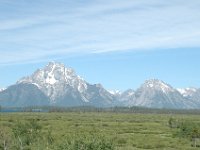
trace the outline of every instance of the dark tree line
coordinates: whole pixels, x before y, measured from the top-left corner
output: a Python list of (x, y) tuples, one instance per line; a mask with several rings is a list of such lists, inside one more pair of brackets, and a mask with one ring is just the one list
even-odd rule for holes
[(189, 114), (200, 115), (200, 110), (198, 109), (195, 110), (195, 109), (188, 110), (184, 109), (159, 109), (155, 108), (137, 107), (107, 107), (107, 108), (88, 106), (70, 107), (51, 106), (31, 106), (27, 107), (21, 107), (13, 108), (15, 107), (9, 108), (0, 107), (0, 112), (104, 112), (123, 113), (140, 113), (145, 114), (149, 113), (154, 114)]

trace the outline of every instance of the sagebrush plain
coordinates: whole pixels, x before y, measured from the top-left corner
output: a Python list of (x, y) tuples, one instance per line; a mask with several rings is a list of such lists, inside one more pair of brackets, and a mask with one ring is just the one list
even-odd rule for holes
[[(81, 145), (85, 149), (104, 149), (127, 150), (152, 149), (156, 149), (160, 150), (164, 149), (169, 150), (190, 150), (200, 149), (191, 146), (192, 142), (189, 138), (184, 138), (176, 136), (178, 129), (169, 127), (169, 119), (172, 117), (177, 120), (200, 123), (200, 119), (198, 115), (183, 115), (155, 114), (144, 114), (124, 113), (102, 112), (75, 112), (53, 113), (27, 113), (1, 113), (0, 121), (1, 141), (1, 145), (0, 149), (3, 149), (3, 144), (7, 144), (7, 149), (44, 149), (80, 149)], [(20, 130), (20, 126), (24, 126), (30, 124), (31, 120), (33, 123), (32, 127), (37, 126), (35, 134), (28, 132), (29, 136), (25, 135), (18, 135), (13, 131)], [(23, 138), (30, 138), (30, 142), (23, 142)], [(19, 141), (20, 136), (21, 144)]]

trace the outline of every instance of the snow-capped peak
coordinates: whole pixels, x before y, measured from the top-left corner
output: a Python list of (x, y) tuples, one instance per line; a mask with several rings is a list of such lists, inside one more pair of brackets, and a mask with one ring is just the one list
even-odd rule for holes
[(51, 62), (44, 68), (44, 70), (46, 83), (49, 84), (53, 85), (54, 84), (57, 82), (62, 81), (66, 81), (66, 82), (70, 79), (74, 77), (81, 78), (79, 77), (75, 74), (75, 73), (73, 69), (66, 67), (65, 66), (65, 65), (61, 63)]
[(177, 90), (179, 93), (185, 97), (192, 96), (197, 90), (197, 88), (178, 88)]
[(52, 99), (55, 99), (57, 96), (62, 95), (62, 92), (65, 87), (65, 86), (69, 86), (77, 90), (81, 93), (87, 89), (87, 84), (80, 76), (76, 75), (75, 71), (71, 68), (67, 67), (66, 68), (64, 64), (55, 62), (50, 62), (49, 64), (42, 69), (39, 69), (30, 76), (22, 78), (22, 79), (17, 82), (18, 83), (30, 83), (35, 85), (40, 89), (48, 96)]
[(164, 93), (173, 92), (174, 90), (171, 86), (164, 82), (160, 80), (156, 79), (149, 79), (151, 80), (146, 80), (144, 84), (141, 86), (144, 88), (149, 88), (153, 89), (160, 90)]

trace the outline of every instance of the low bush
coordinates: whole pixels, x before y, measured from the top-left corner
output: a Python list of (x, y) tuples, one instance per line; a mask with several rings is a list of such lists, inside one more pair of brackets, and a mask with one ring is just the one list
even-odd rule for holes
[(63, 143), (59, 145), (58, 150), (114, 150), (114, 145), (112, 141), (112, 140), (105, 138), (105, 136), (93, 135), (84, 135), (86, 136), (80, 135), (82, 136), (76, 135), (78, 136), (71, 137), (67, 137)]

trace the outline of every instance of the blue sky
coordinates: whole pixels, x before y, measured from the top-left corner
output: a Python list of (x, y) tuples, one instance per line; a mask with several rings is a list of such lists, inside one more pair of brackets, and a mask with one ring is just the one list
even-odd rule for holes
[(0, 0), (0, 87), (5, 87), (15, 83), (19, 78), (30, 74), (38, 68), (41, 68), (50, 61), (55, 61), (62, 62), (75, 69), (77, 73), (91, 83), (101, 83), (108, 89), (118, 89), (137, 88), (145, 79), (156, 78), (163, 80), (176, 87), (186, 87), (191, 86), (200, 87), (200, 71), (198, 67), (200, 63), (200, 0), (194, 0), (187, 1), (177, 0), (80, 0)]

